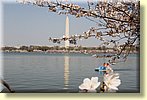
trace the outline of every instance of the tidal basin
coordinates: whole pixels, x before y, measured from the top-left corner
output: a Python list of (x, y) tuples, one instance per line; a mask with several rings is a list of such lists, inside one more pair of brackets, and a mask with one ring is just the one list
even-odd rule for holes
[[(102, 75), (94, 70), (97, 67), (103, 64), (104, 62), (103, 58), (97, 58), (91, 57), (93, 56), (89, 54), (69, 53), (70, 54), (64, 53), (65, 54), (57, 53), (53, 54), (49, 53), (4, 53), (3, 56), (3, 62), (4, 76), (5, 82), (6, 80), (16, 93), (17, 92), (60, 92), (58, 93), (67, 92), (65, 93), (72, 92), (79, 92), (79, 86), (82, 82), (84, 78), (99, 77), (100, 80), (102, 76)], [(116, 92), (127, 92), (125, 93), (131, 92), (136, 93), (140, 92), (140, 81), (139, 76), (140, 78), (139, 58), (138, 54), (130, 54), (126, 62), (121, 62), (115, 65), (111, 65), (111, 66), (115, 72), (120, 74), (121, 84), (118, 88), (120, 89)], [(8, 92), (5, 88), (3, 92)]]

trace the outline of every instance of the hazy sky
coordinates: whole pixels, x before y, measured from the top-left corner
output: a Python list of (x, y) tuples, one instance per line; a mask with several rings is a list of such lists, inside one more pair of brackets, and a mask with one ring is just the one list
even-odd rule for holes
[[(4, 45), (11, 46), (30, 45), (46, 45), (50, 46), (55, 45), (59, 45), (57, 44), (53, 44), (53, 43), (48, 41), (48, 38), (51, 37), (62, 37), (65, 32), (65, 22), (66, 16), (64, 15), (58, 15), (57, 13), (49, 12), (48, 13), (48, 8), (43, 8), (36, 6), (30, 5), (26, 5), (15, 3), (16, 4), (7, 2), (3, 3), (3, 32)], [(75, 16), (69, 16), (70, 30), (70, 35), (73, 34), (82, 34), (83, 32), (88, 30), (91, 26), (95, 26), (95, 23), (92, 22), (84, 18), (75, 18)], [(78, 45), (89, 46), (97, 46), (98, 42), (96, 39), (92, 38), (89, 38), (91, 39), (80, 41), (78, 41)], [(64, 41), (63, 43), (60, 45), (63, 45)]]

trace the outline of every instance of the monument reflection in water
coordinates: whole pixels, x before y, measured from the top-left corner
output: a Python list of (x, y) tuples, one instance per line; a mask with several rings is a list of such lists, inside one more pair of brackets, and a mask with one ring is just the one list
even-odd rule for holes
[(64, 89), (68, 89), (69, 81), (69, 57), (70, 56), (66, 55), (64, 57)]

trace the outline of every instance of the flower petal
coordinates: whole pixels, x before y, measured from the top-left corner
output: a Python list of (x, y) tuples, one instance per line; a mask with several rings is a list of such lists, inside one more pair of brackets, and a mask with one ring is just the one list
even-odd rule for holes
[(91, 80), (92, 82), (97, 83), (98, 81), (98, 77), (92, 77)]
[(83, 81), (83, 83), (84, 83), (88, 84), (89, 82), (89, 85), (91, 80), (89, 78), (85, 78)]
[(112, 92), (110, 93), (115, 92), (117, 91), (113, 89), (108, 89), (108, 92)]
[(108, 87), (109, 89), (118, 90), (118, 88), (112, 85), (109, 85)]
[(114, 76), (114, 78), (119, 78), (119, 73), (115, 73)]
[(121, 84), (121, 80), (119, 79), (113, 79), (112, 81), (111, 79), (111, 84), (117, 87), (118, 86)]
[(84, 83), (80, 85), (79, 88), (79, 89), (84, 90), (84, 89), (88, 90), (90, 88), (86, 88), (88, 87), (84, 85)]
[(93, 92), (93, 93), (97, 91), (94, 89), (89, 89), (88, 92)]
[(79, 89), (83, 90), (84, 89), (89, 90), (91, 85), (91, 82), (89, 78), (85, 78), (83, 81), (83, 82), (79, 87)]
[(100, 82), (98, 82), (98, 77), (92, 77), (91, 80), (89, 78), (85, 78), (83, 81), (83, 82), (79, 87), (79, 89), (84, 90), (93, 91), (97, 90), (96, 89), (100, 84)]
[(99, 87), (100, 83), (101, 82), (96, 82), (98, 83), (92, 83), (91, 85), (91, 89), (95, 89)]
[(100, 84), (100, 82), (98, 82), (98, 77), (92, 77), (91, 80), (91, 89), (96, 89)]
[(108, 89), (112, 90), (110, 89), (114, 90), (118, 90), (117, 86), (118, 87), (121, 83), (121, 80), (119, 78), (119, 74), (117, 73), (113, 73), (115, 74), (111, 74), (108, 76), (104, 76), (104, 81), (106, 85), (108, 88)]

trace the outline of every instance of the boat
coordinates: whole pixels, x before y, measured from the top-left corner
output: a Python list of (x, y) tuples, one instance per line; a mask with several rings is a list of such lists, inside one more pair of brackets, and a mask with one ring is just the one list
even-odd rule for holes
[(99, 68), (95, 68), (95, 71), (106, 71), (106, 67), (102, 66), (97, 67)]
[(93, 57), (97, 57), (97, 55), (95, 54), (93, 55), (91, 56)]
[(97, 68), (95, 68), (95, 71), (104, 71), (102, 72), (108, 71), (106, 69), (104, 70)]

